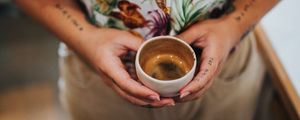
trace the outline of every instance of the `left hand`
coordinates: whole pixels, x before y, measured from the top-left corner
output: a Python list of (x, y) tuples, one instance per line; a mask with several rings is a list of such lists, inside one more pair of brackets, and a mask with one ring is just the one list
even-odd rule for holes
[(220, 71), (224, 62), (232, 49), (234, 48), (239, 41), (243, 33), (243, 31), (239, 29), (239, 27), (234, 20), (223, 18), (218, 19), (214, 19), (208, 20), (201, 22), (195, 24), (182, 33), (176, 36), (194, 46), (202, 49), (200, 60), (200, 67), (199, 71), (191, 82), (182, 89), (180, 91), (180, 99), (177, 100), (177, 102), (182, 102), (194, 100), (202, 96), (207, 89), (212, 85), (213, 79)]

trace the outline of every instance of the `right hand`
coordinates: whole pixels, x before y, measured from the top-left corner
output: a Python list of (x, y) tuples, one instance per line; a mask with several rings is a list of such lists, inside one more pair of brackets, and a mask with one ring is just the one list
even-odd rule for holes
[(174, 100), (170, 98), (166, 98), (160, 99), (159, 94), (141, 84), (135, 80), (130, 77), (123, 64), (120, 58), (121, 56), (126, 54), (130, 50), (137, 51), (143, 41), (142, 39), (133, 35), (128, 32), (114, 29), (106, 28), (100, 28), (102, 29), (97, 29), (85, 36), (80, 38), (81, 40), (77, 44), (73, 45), (73, 47), (77, 53), (81, 54), (85, 59), (87, 59), (98, 72), (106, 84), (118, 93), (121, 97), (130, 102), (136, 105), (143, 106), (151, 106), (156, 107), (171, 106), (175, 104)]

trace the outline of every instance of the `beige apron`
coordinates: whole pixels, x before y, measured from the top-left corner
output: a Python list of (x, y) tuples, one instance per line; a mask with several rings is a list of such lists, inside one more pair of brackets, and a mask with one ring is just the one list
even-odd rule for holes
[(265, 70), (264, 65), (257, 51), (254, 34), (249, 34), (240, 44), (238, 49), (232, 54), (228, 58), (220, 74), (216, 77), (213, 85), (205, 94), (203, 98), (195, 101), (184, 103), (177, 103), (175, 107), (153, 108), (145, 108), (133, 105), (124, 100), (119, 96), (101, 80), (101, 77), (84, 63), (77, 55), (68, 50), (65, 46), (61, 46), (59, 51), (60, 57), (59, 61), (60, 65), (60, 79), (59, 84), (61, 100), (66, 110), (69, 114), (71, 119), (76, 120), (252, 120), (256, 106), (256, 102), (260, 89)]

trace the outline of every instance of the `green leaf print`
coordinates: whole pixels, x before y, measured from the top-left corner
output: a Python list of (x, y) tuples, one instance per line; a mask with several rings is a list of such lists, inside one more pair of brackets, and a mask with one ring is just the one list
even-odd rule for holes
[(172, 23), (172, 31), (176, 33), (174, 34), (177, 34), (184, 30), (191, 25), (196, 22), (200, 20), (202, 20), (208, 17), (208, 14), (210, 10), (226, 0), (174, 0), (172, 3), (172, 7), (171, 16), (173, 20)]

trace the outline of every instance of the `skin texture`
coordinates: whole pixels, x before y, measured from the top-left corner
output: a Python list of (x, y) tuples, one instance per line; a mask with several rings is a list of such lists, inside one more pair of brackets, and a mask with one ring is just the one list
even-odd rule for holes
[[(27, 0), (16, 0), (15, 2), (27, 13), (47, 28), (77, 53), (86, 60), (101, 74), (107, 76), (103, 81), (106, 83), (124, 99), (134, 104), (143, 106), (147, 105), (148, 106), (160, 107), (175, 104), (174, 100), (170, 98), (159, 98), (159, 94), (142, 85), (131, 78), (125, 69), (123, 64), (121, 62), (120, 57), (125, 54), (129, 50), (134, 50), (136, 51), (142, 42), (142, 39), (127, 32), (114, 29), (100, 29), (94, 26), (87, 21), (83, 13), (73, 0), (41, 0), (37, 1)], [(43, 13), (39, 11), (43, 9)]]
[[(151, 106), (155, 107), (172, 106), (176, 103), (172, 98), (160, 98), (159, 94), (135, 81), (130, 76), (126, 71), (124, 66), (119, 58), (130, 50), (136, 51), (142, 43), (142, 39), (131, 34), (129, 32), (106, 28), (98, 28), (87, 22), (83, 13), (78, 7), (74, 0), (14, 0), (25, 12), (43, 25), (56, 35), (59, 39), (65, 43), (86, 60), (94, 67), (103, 78), (104, 82), (123, 98), (133, 104), (141, 106)], [(200, 71), (192, 81), (180, 91), (181, 97), (175, 101), (177, 102), (182, 102), (194, 100), (202, 96), (211, 85), (213, 83), (213, 79), (221, 69), (223, 64), (232, 48), (238, 43), (242, 35), (250, 28), (260, 20), (263, 15), (267, 13), (278, 1), (276, 0), (236, 0), (235, 4), (236, 10), (228, 15), (217, 19), (209, 20), (197, 23), (179, 35), (176, 36), (195, 46), (204, 49), (201, 58), (201, 66)], [(245, 6), (248, 6), (246, 11)]]
[(213, 83), (213, 79), (220, 71), (224, 62), (232, 49), (236, 46), (239, 42), (244, 33), (253, 27), (268, 11), (278, 3), (278, 0), (236, 0), (234, 4), (236, 8), (233, 12), (228, 15), (222, 17), (217, 19), (203, 21), (196, 24), (181, 34), (176, 36), (182, 39), (196, 47), (203, 49), (203, 51), (200, 59), (201, 63), (200, 71), (188, 85), (183, 88), (180, 92), (181, 95), (177, 102), (182, 102), (194, 100), (200, 98), (205, 92)]

